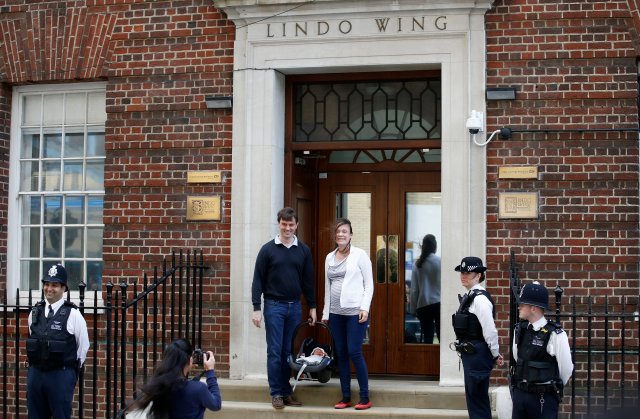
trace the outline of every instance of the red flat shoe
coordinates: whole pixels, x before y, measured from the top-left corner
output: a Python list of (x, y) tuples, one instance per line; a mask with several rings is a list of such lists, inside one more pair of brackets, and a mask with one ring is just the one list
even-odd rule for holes
[(359, 403), (355, 405), (355, 409), (358, 410), (364, 410), (368, 409), (372, 407), (372, 404), (370, 400), (369, 402), (365, 403), (359, 402)]
[(352, 403), (350, 402), (339, 401), (334, 407), (336, 409), (344, 409), (348, 407), (351, 407)]

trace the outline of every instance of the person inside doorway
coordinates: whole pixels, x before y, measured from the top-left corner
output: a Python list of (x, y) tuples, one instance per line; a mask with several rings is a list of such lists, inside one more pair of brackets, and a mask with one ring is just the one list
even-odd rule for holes
[(440, 342), (440, 306), (441, 284), (441, 258), (436, 254), (437, 246), (437, 242), (435, 236), (431, 234), (426, 234), (423, 239), (421, 249), (421, 254), (414, 264), (411, 274), (410, 307), (411, 314), (418, 317), (421, 328), (421, 343), (433, 344), (434, 334)]
[(369, 399), (368, 382), (368, 370), (362, 351), (362, 346), (369, 322), (369, 314), (373, 293), (373, 284), (372, 263), (365, 251), (351, 244), (353, 233), (351, 223), (347, 218), (339, 218), (334, 225), (336, 248), (325, 257), (325, 289), (322, 321), (329, 324), (337, 355), (342, 395), (342, 399), (333, 407), (343, 409), (351, 406), (351, 361), (354, 365), (359, 386), (360, 400), (355, 406), (356, 411), (368, 409), (373, 405)]

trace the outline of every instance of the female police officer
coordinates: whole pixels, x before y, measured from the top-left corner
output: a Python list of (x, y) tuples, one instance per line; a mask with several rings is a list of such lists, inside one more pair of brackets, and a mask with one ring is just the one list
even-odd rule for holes
[(505, 362), (499, 352), (497, 331), (494, 322), (495, 312), (493, 300), (488, 292), (479, 284), (485, 280), (485, 268), (481, 258), (470, 256), (462, 259), (461, 263), (454, 270), (460, 272), (461, 283), (468, 290), (463, 296), (459, 296), (460, 306), (452, 317), (453, 325), (457, 340), (454, 344), (462, 361), (464, 370), (465, 392), (468, 412), (470, 419), (488, 419), (492, 417), (488, 392), (490, 375), (495, 362), (502, 366)]

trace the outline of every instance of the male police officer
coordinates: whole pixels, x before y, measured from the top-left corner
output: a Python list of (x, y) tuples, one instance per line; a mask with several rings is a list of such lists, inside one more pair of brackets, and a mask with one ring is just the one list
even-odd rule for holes
[(460, 306), (452, 317), (453, 325), (457, 340), (454, 345), (460, 356), (464, 370), (465, 392), (468, 412), (470, 419), (491, 419), (492, 415), (488, 393), (490, 376), (495, 361), (501, 366), (505, 363), (499, 352), (498, 337), (494, 321), (495, 314), (494, 303), (489, 293), (479, 284), (485, 280), (485, 268), (481, 258), (470, 256), (462, 259), (461, 264), (454, 269), (460, 273), (461, 284), (469, 291), (460, 297)]
[(30, 336), (26, 342), (29, 365), (27, 384), (28, 418), (33, 419), (71, 419), (71, 405), (78, 371), (85, 360), (89, 345), (86, 322), (75, 305), (63, 299), (64, 292), (68, 291), (66, 270), (61, 264), (52, 265), (42, 279), (45, 299), (35, 305), (29, 316), (29, 324)]
[(562, 397), (562, 390), (573, 372), (573, 367), (567, 335), (558, 323), (546, 321), (543, 310), (548, 308), (548, 293), (546, 288), (537, 281), (523, 286), (519, 298), (519, 316), (522, 321), (516, 325), (513, 344), (513, 353), (516, 364), (511, 373), (513, 408), (512, 419), (535, 418), (558, 418), (558, 405)]

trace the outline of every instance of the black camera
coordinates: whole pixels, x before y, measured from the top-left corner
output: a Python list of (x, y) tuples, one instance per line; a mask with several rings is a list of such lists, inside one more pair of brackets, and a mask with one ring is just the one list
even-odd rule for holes
[(193, 353), (194, 363), (198, 365), (203, 366), (206, 355), (206, 352), (202, 351), (202, 349), (198, 348), (196, 348)]

